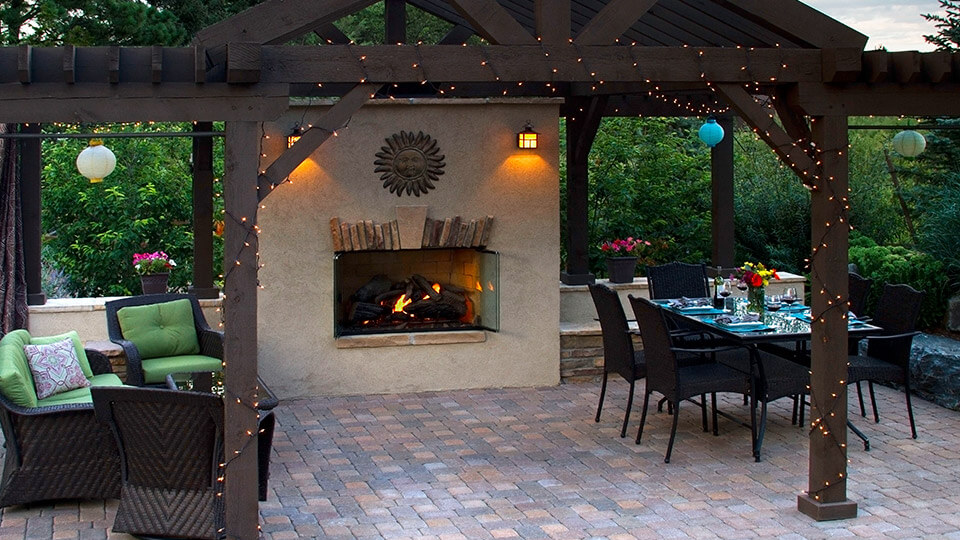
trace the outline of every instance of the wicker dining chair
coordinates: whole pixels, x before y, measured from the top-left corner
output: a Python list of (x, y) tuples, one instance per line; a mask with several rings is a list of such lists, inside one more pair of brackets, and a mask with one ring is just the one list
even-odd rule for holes
[(216, 539), (223, 537), (224, 515), (222, 491), (223, 472), (220, 466), (224, 459), (223, 422), (223, 399), (213, 394), (142, 387), (117, 387), (113, 388), (93, 388), (91, 392), (97, 418), (112, 428), (120, 455), (121, 473), (121, 492), (113, 532), (164, 537)]
[(848, 383), (857, 383), (858, 395), (862, 401), (859, 382), (867, 380), (875, 422), (880, 422), (874, 391), (873, 382), (879, 382), (903, 385), (912, 437), (916, 440), (917, 434), (912, 406), (909, 364), (913, 338), (920, 333), (915, 330), (925, 293), (904, 284), (885, 284), (871, 323), (883, 329), (883, 335), (866, 337), (867, 346), (865, 354), (849, 355), (848, 360)]
[(716, 434), (717, 418), (716, 392), (746, 393), (750, 391), (752, 378), (749, 373), (738, 370), (719, 362), (684, 364), (679, 361), (680, 355), (693, 354), (698, 356), (706, 352), (718, 353), (739, 350), (743, 354), (749, 354), (746, 350), (736, 347), (715, 348), (709, 351), (705, 349), (687, 349), (675, 347), (664, 317), (662, 308), (644, 298), (638, 298), (631, 295), (628, 297), (638, 322), (644, 346), (647, 368), (643, 405), (636, 443), (640, 444), (647, 413), (650, 395), (655, 391), (667, 398), (672, 405), (673, 423), (664, 462), (669, 464), (676, 435), (681, 401), (699, 395), (711, 394), (714, 433)]
[(690, 298), (702, 298), (710, 296), (709, 283), (705, 265), (684, 263), (677, 261), (660, 265), (646, 267), (646, 275), (648, 282), (650, 299), (668, 299), (685, 297)]
[(602, 284), (589, 284), (589, 288), (598, 314), (602, 332), (604, 359), (601, 387), (595, 422), (599, 422), (606, 391), (608, 375), (612, 372), (620, 376), (629, 383), (629, 390), (624, 418), (621, 430), (620, 437), (625, 437), (634, 396), (635, 382), (646, 375), (646, 365), (643, 351), (634, 349), (633, 343), (624, 310), (617, 292)]

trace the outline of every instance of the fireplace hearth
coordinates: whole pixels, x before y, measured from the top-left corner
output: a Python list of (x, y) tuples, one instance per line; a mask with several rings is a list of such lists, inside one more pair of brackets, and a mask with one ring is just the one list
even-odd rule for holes
[(336, 336), (410, 332), (426, 332), (480, 329), (498, 331), (499, 312), (498, 254), (490, 251), (471, 249), (422, 249), (415, 250), (347, 252), (337, 254), (335, 259), (336, 303)]

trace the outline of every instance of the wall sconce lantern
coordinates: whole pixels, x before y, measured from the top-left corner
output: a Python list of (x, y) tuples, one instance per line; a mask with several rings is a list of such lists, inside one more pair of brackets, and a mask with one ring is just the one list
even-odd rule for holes
[(900, 132), (893, 138), (892, 145), (895, 151), (899, 154), (905, 157), (915, 157), (924, 151), (926, 144), (925, 138), (918, 132), (911, 130), (905, 130)]
[(717, 144), (723, 140), (724, 134), (724, 129), (717, 122), (715, 117), (711, 115), (707, 119), (705, 123), (699, 128), (698, 135), (701, 140), (708, 146), (712, 148)]
[(114, 171), (116, 164), (116, 158), (112, 151), (106, 147), (101, 139), (91, 139), (88, 146), (79, 154), (76, 160), (76, 165), (79, 172), (90, 180), (90, 183), (98, 183)]
[(517, 145), (519, 149), (538, 149), (538, 132), (534, 131), (531, 122), (527, 121), (522, 132), (518, 133)]
[(290, 134), (287, 137), (287, 147), (290, 148), (302, 137), (304, 131), (301, 125), (297, 124), (292, 130)]

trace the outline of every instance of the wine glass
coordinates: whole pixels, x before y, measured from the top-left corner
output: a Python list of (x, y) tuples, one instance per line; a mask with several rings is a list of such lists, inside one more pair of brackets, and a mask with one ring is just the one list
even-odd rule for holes
[(774, 295), (766, 298), (766, 309), (771, 312), (775, 312), (780, 310), (782, 306), (782, 295)]
[(745, 281), (741, 280), (739, 281), (738, 281), (736, 285), (737, 289), (745, 293), (748, 289), (748, 285)]
[(726, 282), (722, 282), (717, 285), (717, 292), (719, 296), (725, 299), (731, 295), (730, 286)]
[(790, 305), (791, 305), (799, 299), (797, 295), (797, 291), (795, 287), (787, 287), (784, 292), (781, 296), (781, 301)]

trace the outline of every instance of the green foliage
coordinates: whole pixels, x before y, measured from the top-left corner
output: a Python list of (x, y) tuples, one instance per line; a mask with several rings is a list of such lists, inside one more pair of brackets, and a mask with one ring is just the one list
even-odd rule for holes
[(945, 277), (943, 263), (928, 254), (898, 246), (880, 246), (870, 238), (857, 234), (853, 234), (850, 241), (849, 260), (858, 266), (860, 274), (873, 280), (873, 285), (869, 299), (870, 310), (874, 307), (885, 283), (897, 284), (904, 283), (926, 292), (918, 324), (921, 329), (935, 328), (942, 325), (947, 303), (949, 291)]
[[(385, 35), (384, 2), (378, 2), (354, 14), (348, 15), (339, 20), (337, 24), (341, 31), (357, 44), (364, 45), (383, 44)], [(425, 43), (437, 43), (454, 25), (417, 8), (410, 4), (406, 5), (406, 18), (407, 22), (406, 35), (406, 43), (416, 43), (421, 41)]]
[[(68, 293), (78, 296), (105, 296), (124, 295), (139, 292), (139, 280), (132, 265), (133, 253), (163, 250), (179, 263), (170, 276), (171, 287), (184, 288), (192, 278), (192, 225), (191, 174), (188, 158), (192, 152), (189, 138), (108, 139), (106, 144), (117, 156), (117, 169), (100, 184), (92, 184), (77, 172), (75, 162), (77, 154), (84, 148), (86, 141), (74, 139), (50, 140), (43, 145), (43, 197), (42, 220), (45, 236), (44, 257), (55, 273), (62, 273)], [(153, 129), (167, 131), (189, 131), (189, 125), (157, 125)], [(51, 129), (70, 131), (90, 130), (91, 126), (52, 126)], [(144, 128), (131, 126), (112, 126), (110, 131), (134, 131)], [(58, 291), (46, 290), (47, 295), (54, 296)]]
[[(656, 256), (659, 263), (675, 260), (696, 262), (708, 259), (710, 251), (710, 187), (708, 150), (695, 137), (697, 121), (689, 119), (605, 118), (601, 123), (589, 157), (589, 235), (591, 271), (605, 276), (604, 256), (600, 250), (602, 241), (631, 236), (651, 241), (661, 246)], [(566, 164), (561, 159), (561, 206), (566, 204)], [(561, 121), (561, 155), (565, 155), (565, 124)], [(562, 229), (566, 246), (566, 225)]]
[(928, 22), (934, 22), (938, 30), (936, 34), (923, 36), (926, 41), (937, 46), (938, 50), (945, 51), (951, 51), (956, 50), (960, 44), (960, 4), (954, 0), (939, 0), (940, 7), (945, 11), (945, 15), (935, 14), (921, 14)]

